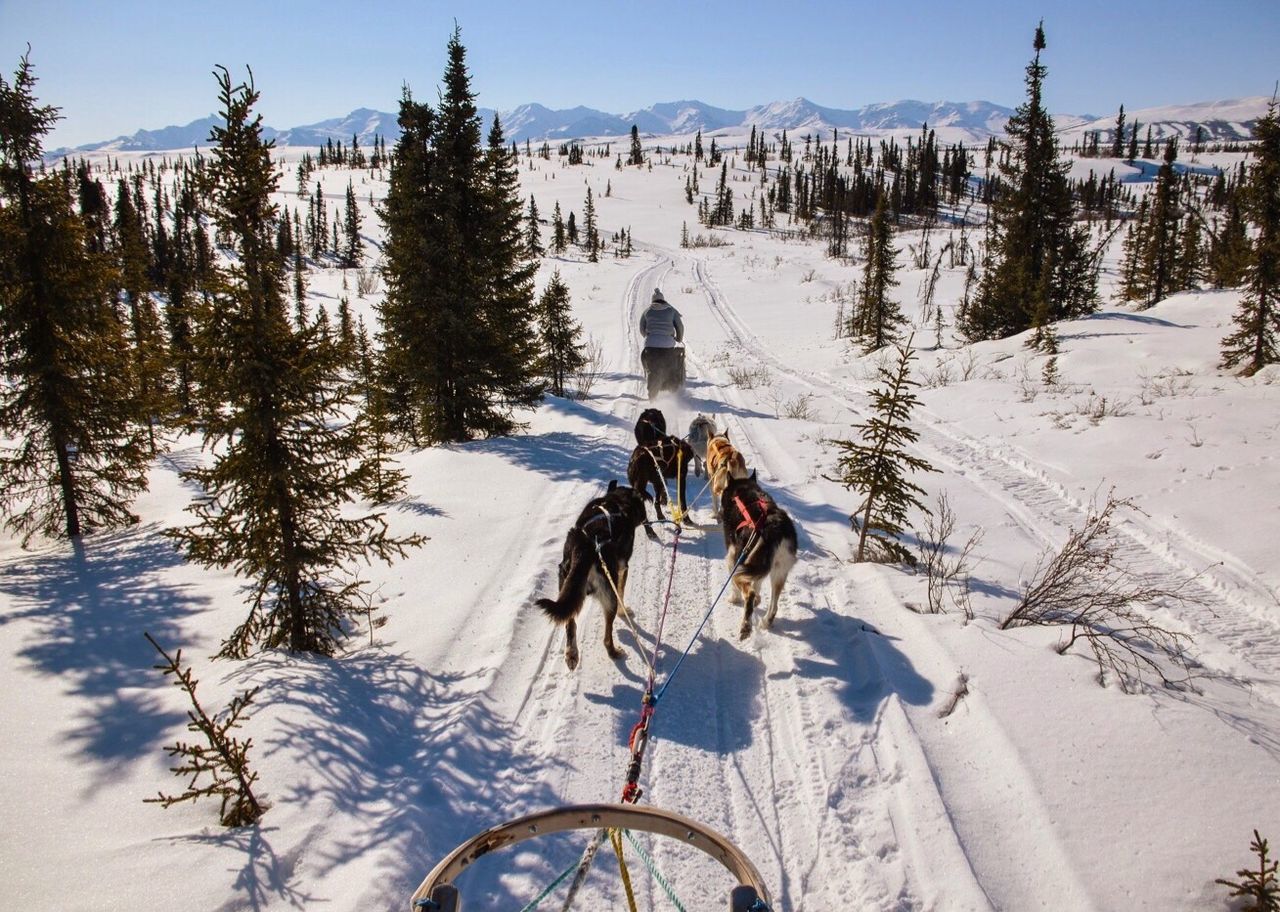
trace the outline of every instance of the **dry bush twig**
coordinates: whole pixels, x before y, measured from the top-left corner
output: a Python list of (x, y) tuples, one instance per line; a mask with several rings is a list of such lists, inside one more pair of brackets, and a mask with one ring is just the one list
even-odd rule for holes
[(571, 398), (579, 401), (588, 399), (592, 389), (597, 381), (608, 368), (608, 362), (601, 341), (589, 334), (581, 349), (584, 359), (582, 366), (572, 377), (571, 389), (568, 391)]
[(950, 591), (952, 604), (961, 610), (967, 620), (972, 620), (974, 616), (970, 600), (971, 559), (974, 551), (981, 542), (984, 534), (982, 528), (976, 528), (954, 556), (948, 559), (947, 553), (951, 550), (949, 541), (956, 528), (956, 516), (944, 491), (937, 497), (937, 508), (933, 514), (925, 514), (925, 530), (923, 535), (918, 534), (919, 567), (926, 574), (928, 612), (936, 614), (946, 612), (946, 595)]
[(1080, 529), (1072, 529), (1064, 546), (1053, 556), (1043, 552), (1032, 578), (1017, 607), (999, 624), (1001, 629), (1029, 626), (1068, 626), (1069, 632), (1056, 650), (1063, 655), (1082, 639), (1089, 647), (1098, 669), (1100, 684), (1113, 676), (1126, 693), (1141, 689), (1147, 676), (1155, 676), (1164, 687), (1188, 686), (1194, 676), (1192, 659), (1185, 652), (1191, 637), (1156, 624), (1141, 610), (1146, 606), (1195, 603), (1186, 591), (1194, 577), (1171, 587), (1143, 577), (1118, 563), (1113, 525), (1120, 510), (1140, 511), (1129, 498), (1118, 499), (1110, 491), (1103, 505), (1091, 504)]

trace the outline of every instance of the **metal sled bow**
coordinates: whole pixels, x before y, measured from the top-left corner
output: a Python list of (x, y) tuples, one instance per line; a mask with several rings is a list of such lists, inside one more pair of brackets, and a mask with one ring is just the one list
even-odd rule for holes
[(749, 912), (754, 909), (768, 909), (768, 893), (760, 874), (746, 855), (725, 837), (706, 826), (673, 812), (627, 804), (588, 804), (563, 807), (527, 815), (485, 830), (457, 847), (430, 872), (412, 896), (411, 905), (412, 912), (462, 912), (462, 901), (454, 881), (472, 862), (489, 853), (536, 837), (573, 830), (611, 828), (627, 829), (653, 833), (691, 845), (720, 863), (739, 883), (730, 893), (729, 912)]

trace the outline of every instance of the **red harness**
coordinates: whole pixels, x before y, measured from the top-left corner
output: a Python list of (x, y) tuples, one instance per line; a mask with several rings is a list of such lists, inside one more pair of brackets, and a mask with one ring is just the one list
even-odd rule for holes
[[(733, 499), (744, 518), (738, 525), (735, 531), (745, 528), (750, 528), (754, 534), (759, 531), (758, 522), (752, 519), (749, 510), (739, 496), (735, 495)], [(756, 502), (760, 508), (761, 512), (761, 516), (760, 521), (762, 522), (768, 511), (768, 501), (762, 496)]]

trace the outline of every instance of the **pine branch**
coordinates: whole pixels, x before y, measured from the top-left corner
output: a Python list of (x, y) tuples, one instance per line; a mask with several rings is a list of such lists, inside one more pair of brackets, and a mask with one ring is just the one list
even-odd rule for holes
[[(199, 703), (196, 694), (197, 682), (190, 668), (182, 668), (180, 649), (171, 657), (148, 632), (143, 634), (166, 662), (154, 668), (174, 677), (173, 683), (184, 691), (193, 706), (188, 711), (188, 730), (204, 736), (207, 744), (191, 743), (180, 740), (166, 749), (171, 757), (184, 758), (178, 765), (171, 768), (175, 775), (189, 778), (184, 792), (169, 796), (160, 791), (156, 798), (143, 799), (148, 803), (158, 803), (167, 808), (175, 804), (205, 797), (221, 797), (220, 819), (224, 826), (233, 827), (254, 824), (266, 810), (252, 793), (252, 786), (257, 780), (257, 774), (248, 768), (248, 752), (253, 740), (240, 741), (229, 733), (244, 720), (244, 713), (258, 691), (257, 687), (236, 696), (221, 716), (210, 717)], [(201, 784), (205, 776), (210, 781)]]
[(1243, 896), (1255, 900), (1254, 904), (1244, 907), (1242, 912), (1280, 912), (1280, 884), (1277, 880), (1277, 872), (1280, 862), (1268, 860), (1268, 841), (1260, 836), (1256, 828), (1253, 832), (1254, 837), (1251, 848), (1258, 857), (1258, 870), (1246, 868), (1237, 871), (1236, 875), (1241, 878), (1241, 882), (1234, 882), (1224, 879), (1216, 879), (1215, 883), (1232, 888), (1231, 897)]

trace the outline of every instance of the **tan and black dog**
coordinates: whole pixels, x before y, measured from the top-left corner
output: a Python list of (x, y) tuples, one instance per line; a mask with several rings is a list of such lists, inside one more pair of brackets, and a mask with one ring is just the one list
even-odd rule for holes
[(730, 442), (727, 429), (724, 433), (711, 437), (707, 443), (705, 460), (708, 474), (711, 480), (713, 512), (717, 521), (721, 516), (721, 497), (730, 479), (745, 479), (748, 473), (744, 457)]
[(730, 602), (744, 604), (744, 613), (740, 629), (740, 639), (748, 638), (752, 629), (752, 613), (758, 602), (760, 582), (767, 575), (771, 581), (770, 604), (763, 621), (766, 628), (774, 624), (779, 598), (788, 576), (797, 559), (797, 532), (791, 519), (757, 483), (754, 471), (745, 479), (731, 478), (722, 492), (722, 529), (726, 546), (726, 563), (733, 571), (732, 582), (735, 590)]

